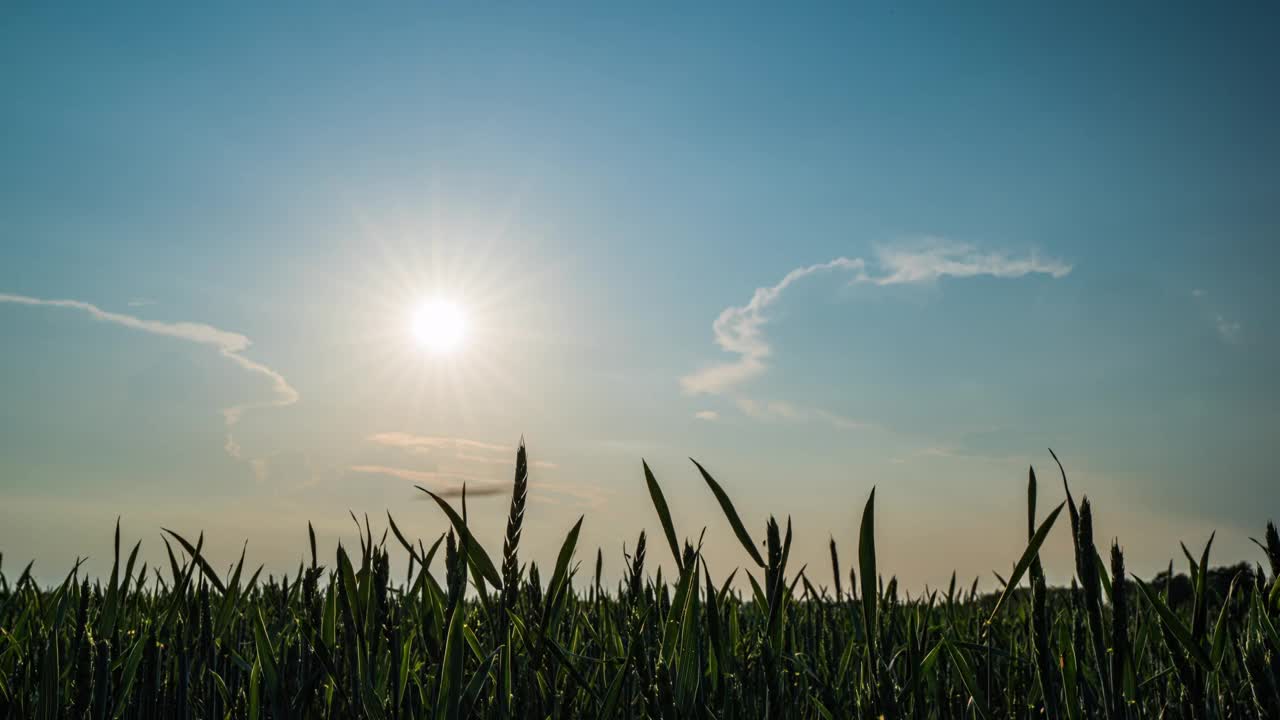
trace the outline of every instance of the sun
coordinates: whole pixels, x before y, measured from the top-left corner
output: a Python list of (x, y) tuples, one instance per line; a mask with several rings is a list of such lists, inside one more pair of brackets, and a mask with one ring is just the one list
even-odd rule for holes
[(412, 322), (412, 333), (419, 346), (433, 353), (443, 355), (454, 353), (462, 347), (466, 339), (468, 326), (466, 313), (460, 304), (450, 299), (436, 298), (423, 303), (414, 311)]

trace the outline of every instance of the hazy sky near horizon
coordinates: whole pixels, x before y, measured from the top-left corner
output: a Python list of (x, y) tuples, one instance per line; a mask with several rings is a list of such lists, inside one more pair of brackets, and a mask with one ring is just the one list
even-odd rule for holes
[[(1063, 498), (1049, 446), (1065, 460), (1074, 492), (1097, 503), (1099, 544), (1117, 536), (1136, 572), (1149, 574), (1217, 528), (1219, 561), (1256, 560), (1248, 541), (1280, 507), (1271, 449), (1279, 430), (1275, 266), (1280, 257), (1280, 13), (1265, 5), (1030, 8), (1010, 3), (926, 11), (900, 7), (574, 6), (198, 10), (8, 5), (0, 21), (0, 547), (8, 573), (32, 558), (50, 580), (87, 553), (101, 570), (115, 517), (160, 560), (159, 526), (206, 533), (215, 560), (228, 561), (247, 537), (251, 556), (277, 573), (297, 564), (312, 520), (326, 545), (353, 536), (348, 509), (429, 539), (444, 530), (444, 517), (412, 487), (469, 488), (480, 540), (498, 548), (515, 443), (524, 434), (534, 463), (525, 547), (546, 562), (580, 513), (585, 561), (601, 545), (612, 576), (641, 528), (660, 532), (639, 468), (644, 456), (662, 481), (681, 535), (696, 538), (705, 525), (711, 569), (721, 576), (746, 558), (687, 456), (702, 461), (727, 489), (755, 533), (771, 512), (796, 522), (796, 556), (829, 583), (826, 542), (833, 535), (852, 562), (860, 507), (876, 485), (881, 566), (911, 587), (1008, 569), (1024, 545), (1026, 467), (1039, 469), (1041, 516)], [(435, 355), (414, 341), (413, 313), (428, 298), (450, 298), (468, 317), (459, 350)], [(1054, 533), (1050, 579), (1069, 577), (1068, 540)]]

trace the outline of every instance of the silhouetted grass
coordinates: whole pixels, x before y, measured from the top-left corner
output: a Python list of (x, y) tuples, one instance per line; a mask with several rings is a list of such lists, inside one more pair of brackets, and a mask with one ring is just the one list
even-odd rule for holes
[[(594, 583), (574, 585), (579, 519), (564, 539), (549, 581), (518, 559), (529, 483), (523, 443), (519, 449), (500, 566), (468, 530), (465, 492), (458, 508), (432, 494), (453, 529), (429, 546), (405, 535), (388, 514), (388, 531), (410, 556), (407, 581), (393, 583), (386, 543), (364, 520), (358, 553), (339, 546), (332, 567), (320, 566), (310, 526), (310, 562), (290, 578), (260, 580), (261, 569), (244, 578), (244, 557), (223, 577), (202, 557), (203, 537), (191, 541), (167, 529), (168, 572), (137, 566), (138, 544), (122, 560), (118, 524), (110, 578), (92, 584), (73, 567), (58, 588), (40, 589), (26, 569), (12, 584), (0, 571), (0, 716), (53, 718), (336, 717), (411, 718), (850, 718), (1213, 718), (1278, 717), (1280, 705), (1280, 540), (1270, 524), (1260, 546), (1270, 568), (1209, 569), (1211, 538), (1197, 558), (1185, 548), (1189, 576), (1162, 575), (1149, 583), (1126, 573), (1121, 548), (1111, 546), (1109, 569), (1093, 544), (1091, 502), (1077, 506), (1062, 476), (1067, 500), (1038, 520), (1034, 471), (1028, 478), (1027, 547), (1009, 549), (1013, 571), (998, 594), (957, 591), (954, 576), (946, 595), (903, 596), (877, 565), (874, 489), (862, 509), (855, 568), (842, 579), (836, 540), (830, 545), (833, 592), (791, 565), (792, 527), (770, 518), (760, 543), (737, 514), (728, 492), (703, 466), (695, 464), (743, 548), (749, 595), (733, 590), (734, 570), (716, 586), (699, 548), (678, 534), (658, 481), (646, 464), (642, 472), (677, 572), (674, 578), (646, 574), (646, 535), (641, 532), (623, 578), (611, 593), (600, 586), (602, 555), (597, 551)], [(1038, 551), (1066, 505), (1077, 561), (1072, 590), (1047, 589)]]

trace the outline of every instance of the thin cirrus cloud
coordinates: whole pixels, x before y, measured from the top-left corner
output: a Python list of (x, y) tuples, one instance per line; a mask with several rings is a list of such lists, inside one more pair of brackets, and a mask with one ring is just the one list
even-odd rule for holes
[[(1228, 344), (1240, 344), (1243, 327), (1240, 321), (1226, 316), (1220, 312), (1214, 312), (1212, 316), (1213, 325), (1221, 341)], [(1203, 306), (1209, 304), (1208, 292), (1200, 288), (1193, 288), (1190, 294)]]
[[(496, 475), (509, 471), (514, 465), (513, 446), (456, 437), (420, 435), (399, 431), (376, 433), (367, 438), (369, 443), (417, 457), (428, 456), (433, 465), (432, 469), (373, 463), (351, 465), (346, 468), (350, 474), (389, 477), (430, 486), (433, 492), (446, 497), (460, 495), (464, 484), (468, 495), (485, 496), (510, 492), (510, 481), (495, 480)], [(531, 475), (532, 502), (554, 504), (567, 500), (577, 506), (598, 508), (606, 504), (610, 493), (604, 489), (576, 482), (548, 480), (541, 475)], [(530, 469), (554, 469), (560, 467), (554, 462), (534, 460), (529, 462)]]
[[(1214, 312), (1211, 316), (1212, 323), (1220, 340), (1225, 343), (1234, 345), (1241, 343), (1243, 326), (1240, 321), (1226, 316), (1220, 312)], [(1200, 288), (1193, 288), (1190, 294), (1203, 307), (1210, 305), (1209, 292)]]
[(383, 446), (400, 448), (408, 450), (421, 450), (426, 452), (443, 449), (470, 449), (482, 451), (508, 451), (507, 446), (462, 438), (416, 435), (404, 432), (384, 432), (375, 434), (369, 437), (370, 442)]
[(802, 407), (783, 401), (775, 401), (761, 402), (745, 396), (738, 396), (735, 401), (737, 408), (746, 416), (757, 420), (770, 421), (803, 422), (819, 421), (840, 429), (855, 430), (877, 428), (874, 424), (858, 420), (817, 408)]
[(178, 339), (215, 348), (219, 354), (246, 371), (266, 378), (270, 381), (274, 398), (267, 401), (235, 405), (222, 410), (226, 432), (224, 448), (228, 454), (237, 459), (243, 459), (240, 446), (232, 434), (232, 429), (242, 418), (245, 413), (257, 409), (292, 405), (299, 400), (299, 394), (280, 373), (263, 364), (245, 357), (243, 353), (252, 344), (249, 338), (241, 334), (220, 329), (204, 323), (186, 322), (168, 322), (147, 320), (131, 315), (107, 311), (87, 302), (68, 299), (46, 299), (20, 295), (0, 293), (0, 302), (31, 307), (67, 308), (82, 311), (97, 320), (156, 335)]
[[(778, 301), (790, 286), (808, 277), (833, 272), (851, 274), (850, 284), (884, 286), (933, 283), (943, 277), (962, 278), (981, 276), (1012, 278), (1041, 273), (1058, 279), (1071, 272), (1073, 266), (1061, 260), (1040, 257), (1034, 252), (1024, 257), (1012, 257), (1003, 253), (984, 253), (970, 245), (940, 240), (930, 240), (922, 243), (897, 245), (880, 248), (871, 262), (861, 258), (839, 257), (829, 261), (792, 269), (774, 285), (757, 288), (747, 304), (725, 308), (712, 324), (715, 343), (726, 352), (737, 356), (733, 360), (708, 366), (680, 379), (682, 389), (689, 394), (723, 394), (744, 382), (764, 373), (773, 348), (762, 331), (768, 320), (767, 310)], [(786, 416), (785, 408), (773, 414)]]
[(1218, 313), (1215, 317), (1215, 326), (1220, 338), (1225, 342), (1234, 344), (1240, 341), (1242, 326), (1239, 321), (1227, 318)]
[[(469, 473), (421, 470), (383, 465), (364, 464), (347, 466), (347, 472), (354, 475), (390, 477), (417, 485), (421, 483), (437, 495), (448, 498), (460, 496), (464, 489), (469, 497), (486, 497), (511, 493), (511, 483), (497, 481)], [(559, 505), (564, 498), (572, 500), (575, 506), (598, 508), (606, 504), (611, 493), (605, 489), (574, 483), (547, 481), (539, 479), (532, 482), (531, 502)]]
[[(516, 447), (464, 438), (414, 435), (410, 433), (396, 431), (379, 433), (370, 436), (367, 440), (376, 445), (403, 450), (413, 454), (433, 454), (448, 453), (448, 458), (461, 462), (495, 465), (512, 465), (512, 458), (505, 456), (514, 451)], [(546, 469), (553, 469), (559, 467), (556, 463), (536, 460), (531, 462), (529, 466)], [(494, 453), (503, 455), (498, 457), (479, 453)]]
[(496, 495), (506, 491), (507, 486), (478, 476), (462, 473), (417, 470), (383, 465), (353, 465), (348, 467), (349, 472), (361, 475), (377, 475), (390, 477), (410, 482), (430, 485), (432, 490), (443, 497), (449, 497), (460, 495), (465, 485), (468, 494), (474, 496), (485, 496)]

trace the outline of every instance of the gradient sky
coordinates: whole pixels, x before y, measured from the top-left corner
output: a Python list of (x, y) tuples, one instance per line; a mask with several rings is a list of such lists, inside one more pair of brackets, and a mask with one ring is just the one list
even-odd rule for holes
[[(948, 17), (907, 9), (562, 6), (331, 11), (313, 6), (206, 13), (159, 5), (125, 10), (22, 3), (0, 14), (0, 546), (8, 573), (35, 557), (40, 577), (59, 578), (78, 554), (103, 571), (115, 516), (153, 561), (163, 558), (159, 526), (206, 534), (214, 561), (229, 562), (247, 537), (250, 557), (278, 573), (297, 564), (311, 519), (326, 546), (354, 536), (347, 510), (381, 520), (389, 508), (408, 532), (432, 539), (445, 519), (412, 485), (506, 489), (515, 442), (524, 434), (534, 462), (525, 547), (546, 563), (579, 513), (585, 559), (600, 545), (612, 577), (641, 527), (658, 531), (639, 465), (647, 457), (665, 488), (681, 536), (706, 531), (712, 573), (723, 575), (746, 558), (687, 456), (693, 455), (721, 480), (755, 533), (770, 513), (794, 519), (797, 557), (825, 584), (829, 534), (852, 561), (859, 510), (875, 484), (881, 566), (912, 588), (1008, 569), (1024, 547), (1026, 467), (1041, 470), (1041, 515), (1063, 498), (1047, 446), (1064, 458), (1075, 492), (1097, 502), (1099, 544), (1118, 536), (1135, 572), (1149, 574), (1217, 528), (1219, 561), (1257, 559), (1248, 541), (1280, 507), (1272, 448), (1279, 429), (1275, 268), (1280, 256), (1280, 18), (1274, 6), (1037, 9), (969, 4)], [(470, 315), (471, 332), (461, 352), (441, 358), (415, 347), (408, 322), (418, 302), (437, 295), (456, 299)], [(497, 549), (507, 500), (499, 494), (469, 503), (480, 540)], [(1071, 573), (1066, 532), (1055, 533), (1047, 553), (1051, 580)]]

